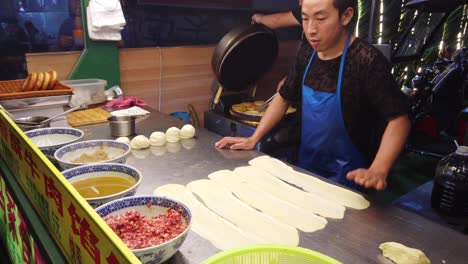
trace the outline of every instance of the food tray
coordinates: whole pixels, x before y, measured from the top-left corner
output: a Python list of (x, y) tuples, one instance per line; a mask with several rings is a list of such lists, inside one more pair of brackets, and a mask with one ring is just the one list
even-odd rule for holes
[(32, 91), (22, 92), (22, 87), (25, 80), (10, 80), (8, 81), (0, 81), (0, 100), (6, 100), (28, 98), (41, 97), (63, 95), (70, 95), (73, 93), (73, 89), (59, 81), (58, 80), (54, 88), (50, 90), (46, 90)]

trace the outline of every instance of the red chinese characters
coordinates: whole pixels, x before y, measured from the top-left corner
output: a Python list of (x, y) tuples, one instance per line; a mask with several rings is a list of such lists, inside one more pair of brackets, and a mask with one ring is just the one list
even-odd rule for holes
[(19, 227), (20, 235), (22, 239), (22, 245), (23, 259), (24, 263), (30, 263), (31, 253), (31, 245), (29, 239), (29, 233), (27, 225), (22, 216), (20, 212), (19, 215), (19, 216), (21, 220), (20, 226)]
[(98, 240), (97, 236), (91, 231), (90, 226), (87, 220), (80, 217), (77, 213), (76, 208), (72, 203), (68, 208), (68, 212), (71, 218), (72, 222), (72, 229), (74, 234), (80, 236), (80, 243), (94, 260), (95, 263), (100, 263), (100, 252), (97, 246)]
[(113, 253), (112, 251), (109, 256), (106, 259), (107, 263), (110, 264), (119, 264), (119, 261), (118, 260)]
[(43, 174), (45, 191), (47, 197), (53, 199), (57, 207), (59, 213), (63, 218), (63, 213), (62, 196), (61, 192), (58, 190), (54, 183), (53, 179), (45, 174)]
[(17, 136), (11, 133), (10, 136), (10, 144), (13, 151), (17, 156), (18, 160), (22, 160), (23, 159), (22, 154), (21, 144), (20, 141)]
[(30, 152), (26, 150), (24, 152), (24, 159), (29, 167), (31, 172), (31, 176), (34, 178), (40, 178), (35, 162), (33, 160), (31, 152)]
[(18, 236), (16, 226), (16, 205), (11, 196), (7, 191), (7, 208), (9, 224), (9, 229), (15, 242), (18, 242)]
[(4, 120), (0, 119), (0, 132), (1, 130), (0, 137), (1, 137), (3, 141), (7, 142), (8, 140), (9, 134), (8, 132), (6, 122), (5, 124)]

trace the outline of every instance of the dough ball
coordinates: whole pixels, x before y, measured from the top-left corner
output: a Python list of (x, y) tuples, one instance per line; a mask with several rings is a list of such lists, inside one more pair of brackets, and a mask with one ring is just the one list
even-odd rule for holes
[(131, 140), (130, 145), (132, 149), (142, 149), (147, 148), (150, 146), (150, 142), (148, 138), (143, 135), (138, 135)]
[(166, 141), (171, 143), (178, 142), (180, 139), (180, 130), (176, 127), (172, 127), (168, 129), (167, 128), (166, 135)]
[(154, 156), (160, 156), (164, 155), (167, 152), (167, 148), (166, 147), (158, 146), (154, 146), (150, 148), (151, 152)]
[(162, 146), (166, 144), (166, 137), (165, 133), (157, 131), (152, 133), (149, 140), (150, 140), (150, 144), (153, 146)]
[(116, 139), (116, 141), (128, 144), (130, 144), (130, 139), (127, 137), (120, 137)]
[(166, 145), (167, 150), (171, 153), (175, 153), (180, 151), (182, 148), (181, 144), (178, 142), (168, 142)]
[(188, 139), (181, 139), (180, 143), (183, 145), (181, 146), (188, 150), (192, 149), (195, 145), (196, 144), (196, 140), (192, 138)]
[(398, 264), (410, 263), (415, 264), (430, 264), (431, 262), (427, 257), (421, 250), (413, 248), (408, 247), (399, 243), (393, 242), (385, 242), (378, 247), (382, 250), (382, 254), (387, 258)]
[(135, 158), (140, 159), (145, 159), (151, 155), (151, 151), (148, 149), (142, 149), (144, 150), (138, 149), (138, 150), (136, 149), (132, 151), (132, 154)]
[(183, 126), (180, 131), (180, 138), (185, 139), (193, 138), (195, 135), (196, 130), (195, 129), (192, 125), (188, 124), (187, 124)]

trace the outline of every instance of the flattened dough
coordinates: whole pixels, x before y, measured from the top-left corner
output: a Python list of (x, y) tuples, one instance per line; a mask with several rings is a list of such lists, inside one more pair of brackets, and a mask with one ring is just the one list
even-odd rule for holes
[(159, 187), (154, 191), (154, 195), (163, 196), (179, 201), (188, 206), (192, 214), (192, 223), (191, 230), (212, 243), (217, 249), (224, 250), (263, 242), (263, 241), (244, 232), (230, 222), (216, 214), (203, 205), (185, 186), (176, 184), (168, 184)]
[(430, 264), (431, 262), (427, 257), (421, 250), (413, 248), (408, 247), (402, 244), (394, 242), (385, 242), (378, 247), (382, 250), (382, 254), (387, 258), (388, 258), (397, 264)]
[(235, 168), (234, 172), (245, 178), (248, 183), (256, 186), (278, 198), (286, 201), (315, 214), (322, 215), (320, 216), (336, 219), (341, 219), (344, 217), (345, 207), (335, 202), (327, 200), (313, 193), (305, 192), (282, 181), (263, 170), (257, 167), (249, 166)]
[(266, 156), (260, 156), (249, 161), (249, 164), (261, 169), (282, 180), (299, 187), (308, 192), (317, 194), (319, 196), (338, 203), (344, 206), (360, 210), (368, 208), (371, 204), (362, 195), (341, 187), (328, 183), (317, 178), (294, 170), (289, 166), (279, 160)]
[(227, 170), (219, 170), (207, 176), (213, 181), (222, 185), (237, 196), (239, 199), (253, 207), (275, 218), (280, 221), (297, 228), (305, 232), (313, 232), (322, 229), (326, 226), (327, 222), (325, 218), (316, 215), (278, 198), (262, 190), (256, 186), (249, 184), (236, 174), (234, 172)]
[(237, 226), (246, 233), (252, 234), (263, 239), (267, 243), (277, 243), (291, 245), (299, 245), (299, 235), (297, 230), (293, 227), (280, 222), (272, 217), (254, 209), (238, 199), (221, 185), (206, 179), (193, 181), (187, 185), (188, 189), (199, 196), (203, 201), (206, 206), (222, 217), (228, 220)]

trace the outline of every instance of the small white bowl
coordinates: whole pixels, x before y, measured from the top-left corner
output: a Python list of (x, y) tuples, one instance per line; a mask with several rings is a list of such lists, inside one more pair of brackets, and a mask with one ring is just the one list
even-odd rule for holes
[(140, 184), (142, 177), (141, 172), (135, 168), (124, 164), (116, 163), (98, 163), (94, 164), (84, 165), (76, 167), (63, 171), (62, 175), (71, 183), (85, 179), (99, 177), (112, 175), (113, 176), (131, 177), (135, 179), (135, 184), (129, 188), (120, 192), (111, 195), (98, 197), (94, 198), (84, 198), (91, 206), (95, 208), (113, 200), (124, 197), (133, 196), (136, 192)]
[(159, 264), (167, 260), (177, 252), (183, 243), (189, 231), (192, 221), (192, 216), (190, 210), (182, 203), (165, 197), (153, 196), (135, 196), (131, 197), (127, 197), (112, 201), (101, 206), (95, 209), (98, 214), (103, 218), (110, 215), (122, 215), (129, 211), (134, 210), (147, 217), (153, 217), (165, 213), (169, 207), (170, 208), (176, 209), (180, 204), (182, 209), (182, 216), (186, 223), (186, 228), (181, 234), (166, 242), (158, 245), (145, 248), (132, 250), (132, 251), (140, 260), (143, 263)]
[[(131, 149), (129, 145), (125, 143), (120, 142), (113, 140), (88, 140), (67, 145), (58, 149), (54, 154), (54, 158), (55, 158), (62, 169), (64, 170), (78, 166), (85, 165), (92, 163), (125, 163), (129, 154), (130, 154)], [(101, 145), (109, 157), (109, 159), (98, 162), (80, 163), (72, 162), (76, 159), (85, 154), (91, 155), (101, 148)]]
[(49, 159), (54, 160), (54, 154), (56, 150), (68, 144), (78, 141), (83, 138), (84, 132), (78, 129), (65, 127), (55, 127), (53, 128), (42, 128), (26, 131), (25, 133), (30, 139)]

